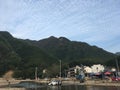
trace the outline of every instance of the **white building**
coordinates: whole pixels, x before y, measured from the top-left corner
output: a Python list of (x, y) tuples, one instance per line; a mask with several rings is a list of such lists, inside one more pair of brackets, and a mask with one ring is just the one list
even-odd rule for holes
[(85, 66), (84, 69), (86, 73), (92, 73), (92, 69), (88, 66)]
[[(83, 68), (86, 74), (95, 73), (103, 72), (105, 69), (103, 65), (99, 64), (95, 65), (94, 65), (90, 67), (88, 66), (84, 66)], [(82, 68), (83, 67), (77, 66), (75, 67), (69, 68), (67, 71), (67, 77), (74, 77), (79, 74)]]
[(92, 72), (92, 73), (96, 73), (103, 72), (105, 69), (103, 65), (99, 64), (91, 66)]

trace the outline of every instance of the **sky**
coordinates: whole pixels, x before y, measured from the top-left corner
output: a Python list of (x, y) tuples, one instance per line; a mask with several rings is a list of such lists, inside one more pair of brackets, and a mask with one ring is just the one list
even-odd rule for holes
[(118, 52), (120, 52), (120, 0), (0, 0), (0, 31), (7, 31), (11, 33), (14, 37), (24, 39), (39, 40), (50, 37), (50, 36), (61, 37), (65, 37), (71, 40), (72, 41), (79, 41), (88, 43), (88, 44), (97, 46), (104, 49), (105, 50), (113, 53)]

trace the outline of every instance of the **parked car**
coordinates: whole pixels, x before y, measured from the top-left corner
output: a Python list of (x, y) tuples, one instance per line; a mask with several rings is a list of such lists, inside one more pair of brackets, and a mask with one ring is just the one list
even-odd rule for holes
[(112, 79), (111, 77), (112, 81), (120, 81), (120, 77), (112, 77)]
[(47, 84), (50, 85), (54, 85), (52, 86), (57, 85), (61, 85), (62, 84), (60, 80), (51, 80), (53, 81), (49, 81), (51, 82)]

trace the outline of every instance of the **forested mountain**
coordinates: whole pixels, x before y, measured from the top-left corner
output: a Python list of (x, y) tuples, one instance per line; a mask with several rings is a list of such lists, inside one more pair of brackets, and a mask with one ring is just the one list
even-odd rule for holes
[(116, 52), (115, 54), (119, 56), (120, 56), (120, 52)]
[(112, 53), (106, 51), (101, 48), (100, 48), (96, 46), (91, 46), (88, 44), (84, 42), (71, 41), (68, 39), (64, 37), (57, 38), (53, 36), (50, 37), (42, 40), (31, 42), (35, 45), (39, 47), (44, 51), (57, 58), (58, 59), (60, 59), (65, 62), (73, 62), (75, 61), (83, 63), (103, 63), (108, 60), (112, 59), (115, 55)]
[[(14, 37), (8, 32), (4, 31), (0, 31), (0, 76), (1, 76), (6, 72), (10, 70), (12, 70), (14, 71), (14, 75), (15, 77), (28, 78), (34, 78), (34, 73), (36, 66), (38, 69), (38, 76), (41, 77), (42, 77), (42, 70), (44, 69), (48, 69), (47, 75), (48, 74), (58, 74), (58, 72), (57, 70), (59, 69), (58, 64), (59, 64), (59, 60), (62, 60), (62, 65), (67, 65), (72, 66), (82, 64), (88, 65), (96, 63), (100, 63), (104, 64), (107, 61), (114, 58), (115, 56), (114, 54), (106, 51), (101, 48), (99, 48), (96, 46), (91, 46), (88, 44), (84, 42), (71, 41), (68, 39), (64, 37), (57, 38), (52, 36), (48, 38), (37, 41), (28, 40), (18, 39)], [(66, 66), (63, 66), (63, 69), (66, 68)]]
[(28, 43), (21, 39), (18, 39), (13, 37), (7, 32), (0, 32), (0, 75), (2, 75), (9, 70), (13, 70), (17, 73), (15, 73), (17, 77), (21, 77), (24, 78), (29, 77), (34, 78), (34, 75), (35, 67), (39, 67), (37, 68), (42, 71), (44, 68), (48, 68), (47, 67), (52, 65), (52, 64), (57, 60), (44, 52), (38, 47), (32, 45)]

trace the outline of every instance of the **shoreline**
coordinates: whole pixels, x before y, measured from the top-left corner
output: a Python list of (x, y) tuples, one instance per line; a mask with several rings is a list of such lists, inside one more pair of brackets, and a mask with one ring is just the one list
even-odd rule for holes
[(120, 87), (120, 82), (96, 82), (94, 81), (90, 82), (92, 81), (87, 81), (83, 83), (78, 82), (80, 81), (75, 82), (77, 81), (73, 82), (75, 81), (69, 82), (68, 80), (67, 82), (63, 82), (63, 85), (79, 85), (92, 86), (116, 86)]
[[(81, 83), (77, 80), (62, 80), (62, 86), (73, 85), (79, 85), (92, 86), (111, 86), (120, 87), (120, 82), (112, 82), (114, 81), (110, 82), (101, 80), (96, 81), (94, 80), (88, 80), (83, 83)], [(5, 80), (0, 80), (0, 88), (7, 87), (11, 86), (9, 85), (14, 85), (19, 83), (22, 82), (36, 82), (41, 84), (46, 85), (51, 81), (47, 80), (39, 79), (41, 80), (10, 80), (10, 83), (9, 83)]]

